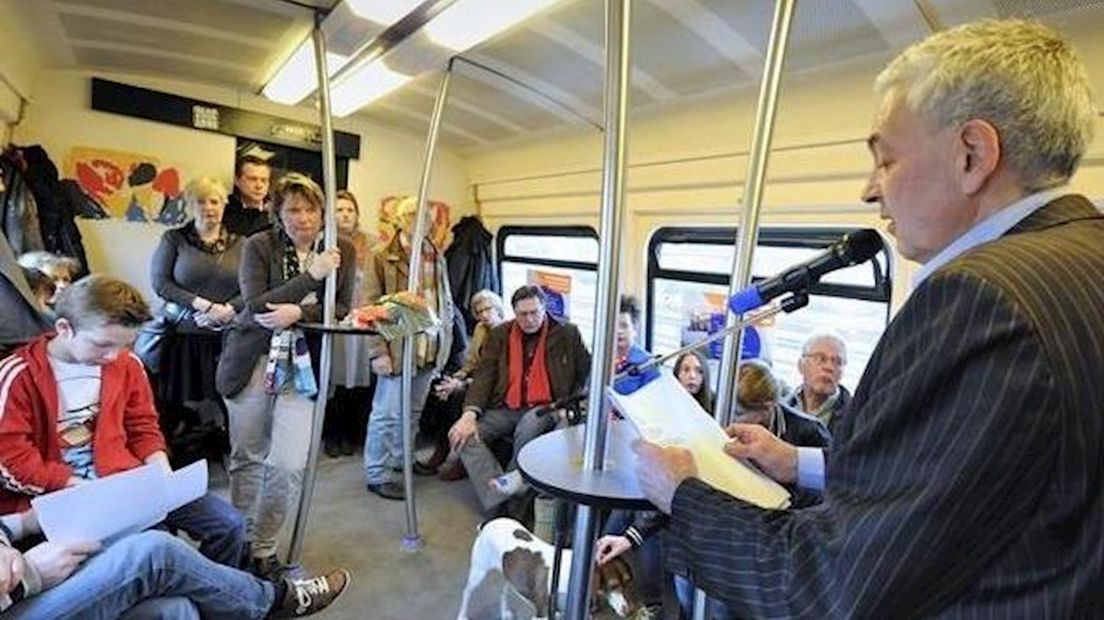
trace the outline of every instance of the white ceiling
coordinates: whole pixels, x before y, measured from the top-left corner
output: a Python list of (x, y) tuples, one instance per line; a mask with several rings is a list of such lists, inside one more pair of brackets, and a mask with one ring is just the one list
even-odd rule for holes
[[(308, 35), (313, 19), (310, 9), (282, 0), (22, 0), (18, 3), (47, 68), (146, 74), (257, 92), (289, 53)], [(441, 137), (445, 145), (458, 150), (485, 148), (557, 126), (599, 124), (602, 104), (604, 4), (603, 0), (565, 0), (529, 22), (463, 55), (510, 78), (504, 78), (458, 62)], [(633, 5), (633, 107), (637, 110), (658, 108), (753, 85), (762, 67), (774, 2), (767, 0), (637, 0)], [(889, 55), (934, 30), (980, 17), (1034, 16), (1053, 23), (1098, 23), (1087, 31), (1104, 32), (1104, 0), (804, 0), (798, 2), (787, 61), (787, 72), (829, 71), (852, 60)], [(362, 111), (379, 121), (420, 132), (426, 128), (440, 74), (424, 76)], [(337, 0), (294, 0), (298, 4), (328, 8)]]

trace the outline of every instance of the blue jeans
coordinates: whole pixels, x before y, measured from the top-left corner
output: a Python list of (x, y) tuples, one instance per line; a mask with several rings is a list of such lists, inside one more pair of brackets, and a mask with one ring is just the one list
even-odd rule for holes
[[(167, 603), (179, 603), (167, 599), (182, 597), (188, 599), (202, 617), (223, 618), (264, 619), (270, 611), (275, 600), (275, 586), (242, 571), (211, 562), (181, 540), (161, 531), (148, 531), (124, 538), (93, 556), (63, 582), (10, 608), (5, 617), (13, 620), (116, 619), (147, 599), (163, 599)], [(150, 608), (147, 602), (141, 606), (144, 613)]]
[[(402, 427), (401, 375), (378, 376), (366, 434), (363, 466), (368, 484), (381, 484), (391, 479), (390, 465), (403, 463)], [(411, 401), (412, 438), (416, 432), (434, 372), (431, 366), (415, 372), (412, 378)]]
[(217, 563), (236, 568), (241, 568), (245, 559), (246, 539), (244, 519), (230, 504), (218, 497), (209, 493), (169, 513), (164, 523), (171, 529), (178, 529), (187, 533), (190, 538), (200, 543), (199, 551), (208, 558)]

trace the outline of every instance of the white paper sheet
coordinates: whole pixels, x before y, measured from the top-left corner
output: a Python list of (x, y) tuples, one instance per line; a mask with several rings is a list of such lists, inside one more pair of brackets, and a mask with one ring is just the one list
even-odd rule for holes
[(706, 412), (669, 372), (662, 374), (632, 394), (624, 395), (609, 389), (609, 394), (615, 408), (635, 425), (641, 436), (655, 443), (681, 446), (690, 450), (694, 455), (701, 479), (715, 488), (762, 508), (783, 509), (790, 505), (790, 494), (786, 489), (754, 468), (725, 454), (722, 449), (728, 439), (724, 431), (712, 416)]
[(109, 541), (150, 527), (164, 520), (168, 512), (198, 498), (207, 491), (207, 461), (200, 461), (178, 471), (169, 473), (160, 465), (152, 464), (84, 483), (34, 498), (32, 504), (44, 534), (51, 542), (89, 541)]

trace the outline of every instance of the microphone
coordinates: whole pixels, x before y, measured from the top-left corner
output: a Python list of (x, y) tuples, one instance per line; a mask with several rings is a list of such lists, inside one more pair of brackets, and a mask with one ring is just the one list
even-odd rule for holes
[(834, 243), (821, 254), (778, 275), (751, 285), (731, 296), (729, 300), (729, 309), (736, 314), (742, 314), (764, 305), (771, 300), (786, 293), (803, 290), (818, 282), (821, 277), (830, 272), (865, 262), (874, 257), (883, 246), (881, 238), (874, 229), (861, 229), (845, 236), (840, 240)]

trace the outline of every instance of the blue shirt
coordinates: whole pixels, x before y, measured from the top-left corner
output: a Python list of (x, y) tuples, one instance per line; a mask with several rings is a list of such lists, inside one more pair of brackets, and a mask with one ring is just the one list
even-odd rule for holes
[[(1036, 211), (1067, 191), (1063, 186), (1031, 194), (1002, 209), (974, 226), (947, 246), (928, 261), (915, 273), (912, 279), (913, 290), (934, 272), (968, 251), (999, 238)], [(819, 448), (798, 447), (797, 452), (797, 486), (814, 491), (823, 491), (826, 483), (825, 464), (823, 450)]]

